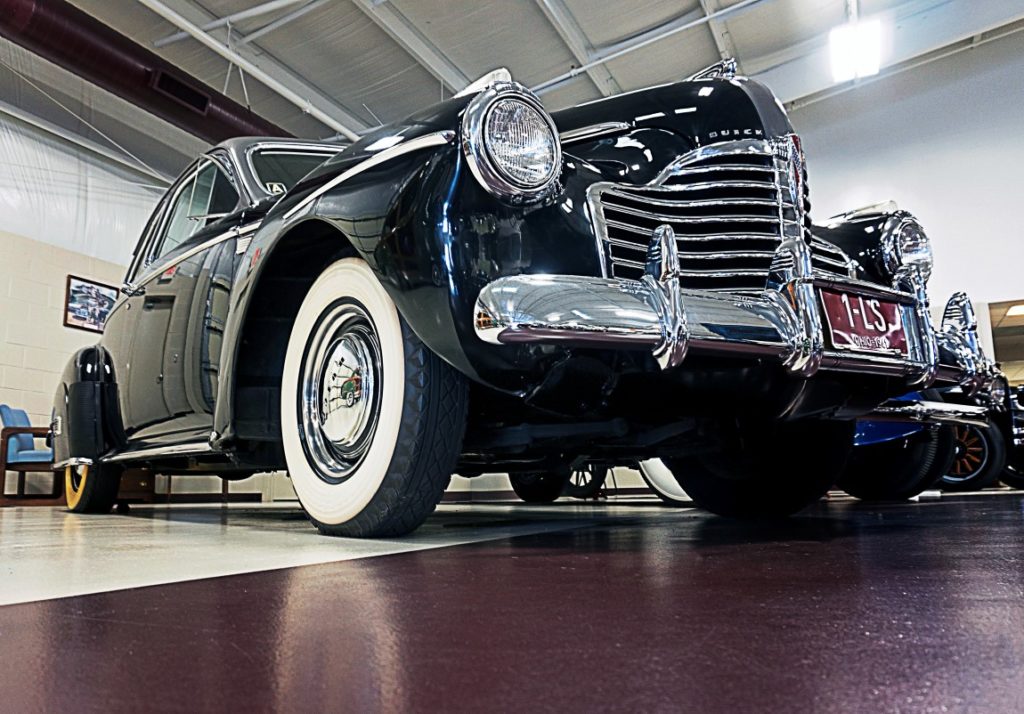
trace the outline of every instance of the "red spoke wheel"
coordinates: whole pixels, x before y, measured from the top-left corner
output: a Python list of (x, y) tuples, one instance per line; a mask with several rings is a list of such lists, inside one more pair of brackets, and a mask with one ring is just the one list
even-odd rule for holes
[(991, 420), (987, 429), (971, 425), (959, 425), (955, 427), (955, 453), (952, 464), (942, 479), (942, 489), (954, 491), (966, 491), (979, 490), (996, 484), (1006, 464), (1006, 448), (1002, 432)]

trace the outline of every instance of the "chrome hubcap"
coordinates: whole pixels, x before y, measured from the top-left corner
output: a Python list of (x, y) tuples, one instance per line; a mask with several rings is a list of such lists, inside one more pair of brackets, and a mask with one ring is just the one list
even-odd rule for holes
[(379, 341), (372, 322), (362, 306), (352, 302), (342, 302), (329, 307), (321, 316), (309, 339), (300, 374), (299, 419), (303, 446), (308, 457), (321, 479), (331, 483), (340, 483), (349, 477), (362, 461), (371, 443), (378, 421), (380, 402), (381, 359)]

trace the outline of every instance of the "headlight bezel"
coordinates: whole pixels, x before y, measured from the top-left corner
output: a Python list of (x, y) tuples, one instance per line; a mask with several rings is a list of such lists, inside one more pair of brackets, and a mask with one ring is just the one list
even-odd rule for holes
[[(525, 87), (515, 82), (500, 82), (492, 85), (475, 96), (467, 106), (462, 121), (462, 146), (471, 172), (483, 188), (500, 199), (513, 203), (528, 203), (538, 201), (550, 193), (557, 184), (561, 173), (562, 159), (561, 144), (558, 131), (553, 120), (536, 96)], [(487, 133), (492, 110), (500, 102), (506, 100), (518, 101), (535, 111), (542, 119), (551, 137), (553, 156), (551, 169), (541, 183), (531, 185), (518, 181), (503, 170), (494, 157), (489, 147)]]
[[(898, 211), (890, 220), (881, 242), (881, 257), (883, 267), (888, 275), (894, 280), (910, 269), (916, 269), (926, 283), (930, 279), (934, 266), (934, 253), (930, 239), (920, 222), (911, 214), (905, 211)], [(923, 239), (923, 247), (914, 248), (913, 254), (909, 254), (906, 245), (906, 235), (916, 233), (919, 240)]]

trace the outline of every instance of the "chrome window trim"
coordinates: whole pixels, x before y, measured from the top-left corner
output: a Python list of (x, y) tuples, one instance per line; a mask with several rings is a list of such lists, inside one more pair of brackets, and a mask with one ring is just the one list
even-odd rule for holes
[(411, 139), (382, 150), (378, 153), (356, 164), (308, 195), (284, 214), (284, 219), (289, 219), (326, 193), (347, 180), (367, 170), (405, 154), (426, 148), (451, 144), (455, 139), (455, 132), (450, 130), (443, 130)]
[(197, 161), (193, 170), (184, 175), (178, 182), (175, 189), (163, 207), (164, 212), (160, 221), (160, 226), (152, 236), (145, 259), (140, 267), (144, 270), (160, 257), (156, 255), (166, 236), (165, 231), (174, 204), (181, 192), (189, 182), (196, 178), (199, 173), (209, 165), (213, 165), (216, 169), (224, 174), (235, 188), (237, 196), (237, 201), (243, 200), (243, 193), (230, 178), (230, 174), (220, 160), (206, 154)]
[(290, 142), (268, 142), (256, 143), (245, 148), (246, 167), (248, 175), (252, 179), (253, 187), (259, 189), (264, 196), (271, 197), (275, 195), (268, 192), (265, 188), (260, 176), (253, 163), (253, 154), (266, 152), (292, 154), (319, 154), (324, 155), (324, 162), (344, 150), (344, 146), (333, 147), (322, 144), (311, 143), (305, 144)]

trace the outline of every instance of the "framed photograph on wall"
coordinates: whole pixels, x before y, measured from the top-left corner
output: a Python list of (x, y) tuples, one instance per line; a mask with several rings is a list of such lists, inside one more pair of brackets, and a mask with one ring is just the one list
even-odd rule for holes
[(71, 275), (67, 276), (64, 317), (64, 326), (100, 333), (103, 332), (105, 322), (117, 299), (118, 291), (116, 287)]

